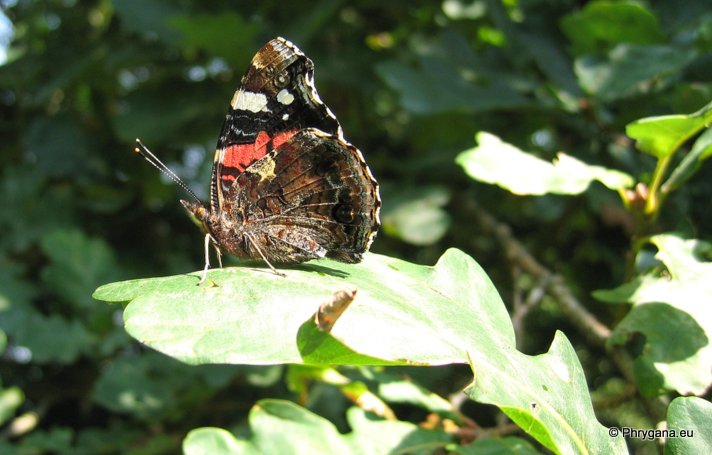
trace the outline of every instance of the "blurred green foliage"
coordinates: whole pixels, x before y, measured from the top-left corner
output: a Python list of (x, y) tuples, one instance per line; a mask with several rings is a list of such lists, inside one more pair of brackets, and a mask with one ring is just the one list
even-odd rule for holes
[[(618, 287), (632, 276), (625, 259), (643, 215), (597, 182), (580, 196), (520, 197), (468, 178), (454, 158), (474, 146), (477, 131), (488, 132), (549, 162), (561, 151), (588, 164), (620, 170), (653, 187), (660, 172), (682, 163), (662, 206), (646, 226), (649, 232), (677, 231), (687, 238), (711, 239), (712, 168), (700, 162), (709, 155), (709, 139), (700, 138), (685, 162), (685, 143), (662, 170), (655, 145), (640, 148), (625, 134), (627, 124), (643, 117), (694, 113), (712, 100), (712, 13), (706, 0), (609, 1), (505, 0), (256, 2), (139, 0), (0, 0), (13, 29), (7, 59), (0, 71), (0, 453), (176, 453), (191, 430), (208, 426), (223, 427), (247, 441), (259, 440), (260, 428), (249, 429), (265, 398), (298, 401), (310, 411), (272, 400), (269, 405), (336, 428), (353, 440), (375, 424), (352, 408), (348, 393), (321, 378), (299, 392), (284, 382), (285, 367), (188, 366), (143, 347), (124, 332), (121, 309), (91, 300), (92, 290), (109, 281), (185, 273), (202, 267), (202, 239), (177, 202), (181, 192), (130, 151), (139, 136), (205, 199), (212, 154), (227, 104), (253, 53), (271, 37), (286, 36), (315, 61), (318, 91), (343, 124), (346, 137), (363, 151), (383, 190), (383, 227), (373, 251), (429, 265), (452, 245), (474, 256), (492, 278), (506, 303), (528, 299), (541, 285), (508, 262), (500, 244), (477, 226), (472, 210), (486, 210), (501, 220), (538, 260), (557, 273), (599, 319), (612, 327), (622, 320), (615, 341), (633, 353), (645, 345), (634, 325), (648, 310), (629, 312), (621, 305), (602, 305), (590, 297), (593, 290)], [(563, 330), (574, 345), (595, 398), (604, 395), (622, 375), (601, 349), (590, 346), (547, 295), (517, 331), (517, 346), (528, 354), (547, 351), (557, 329)], [(467, 366), (389, 369), (444, 397), (460, 392), (472, 378)], [(606, 426), (635, 421), (653, 429), (657, 418), (624, 390), (610, 405), (595, 403), (598, 417)], [(432, 425), (426, 406), (395, 401), (389, 403), (403, 426), (424, 423), (443, 431), (451, 421), (444, 418)], [(464, 403), (457, 410), (483, 428), (498, 425), (502, 416), (495, 408)], [(660, 271), (651, 249), (638, 253), (635, 273)], [(700, 244), (682, 263), (705, 268), (708, 244)], [(183, 448), (201, 437), (232, 445), (226, 434), (191, 434)], [(648, 351), (637, 364), (638, 374), (655, 376)], [(517, 445), (533, 451), (529, 442), (503, 438), (499, 451)], [(352, 379), (372, 373), (347, 367), (342, 373)], [(637, 451), (655, 451), (654, 443), (632, 442)], [(664, 401), (676, 395), (663, 385), (647, 394), (663, 393)], [(652, 131), (636, 122), (630, 137)], [(467, 441), (468, 433), (460, 430), (451, 440)], [(684, 346), (710, 345), (700, 338)], [(459, 444), (452, 451), (475, 453)], [(709, 292), (703, 279), (694, 283)], [(695, 402), (702, 414), (710, 409)]]

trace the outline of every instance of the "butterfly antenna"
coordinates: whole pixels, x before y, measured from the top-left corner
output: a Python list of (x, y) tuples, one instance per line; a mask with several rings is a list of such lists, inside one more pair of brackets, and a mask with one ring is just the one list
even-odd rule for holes
[(195, 193), (189, 188), (181, 178), (172, 171), (162, 162), (137, 138), (136, 141), (136, 146), (133, 150), (140, 155), (161, 172), (168, 177), (188, 193), (197, 201), (202, 203)]

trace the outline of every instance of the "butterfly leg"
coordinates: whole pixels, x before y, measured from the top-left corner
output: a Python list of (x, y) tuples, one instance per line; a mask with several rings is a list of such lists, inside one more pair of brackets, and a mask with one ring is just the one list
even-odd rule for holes
[(214, 238), (210, 234), (206, 234), (205, 239), (204, 245), (205, 253), (205, 264), (198, 286), (204, 283), (207, 277), (207, 273), (210, 267), (209, 253), (210, 247), (211, 240), (217, 252), (217, 256), (220, 268), (222, 268), (221, 253)]
[(250, 234), (245, 233), (247, 239), (251, 242), (255, 249), (272, 271), (274, 273), (279, 276), (284, 277), (286, 277), (286, 275), (276, 270), (273, 265), (269, 262), (259, 247)]
[(213, 239), (211, 235), (211, 238), (213, 242), (213, 246), (215, 250), (217, 259), (218, 260), (219, 268), (223, 268), (222, 259), (222, 253), (217, 243), (214, 238)]

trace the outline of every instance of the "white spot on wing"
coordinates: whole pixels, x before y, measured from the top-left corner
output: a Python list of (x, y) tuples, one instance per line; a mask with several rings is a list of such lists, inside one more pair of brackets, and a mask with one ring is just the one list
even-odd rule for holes
[(294, 96), (286, 89), (282, 89), (277, 95), (277, 101), (282, 104), (286, 105), (290, 105), (294, 100)]
[(235, 93), (231, 101), (232, 108), (236, 110), (246, 110), (255, 113), (262, 111), (267, 112), (271, 111), (267, 107), (267, 103), (268, 103), (266, 95), (259, 93), (248, 92), (240, 90), (235, 92)]
[(282, 116), (282, 120), (285, 121), (289, 119), (289, 115), (290, 114), (286, 113)]

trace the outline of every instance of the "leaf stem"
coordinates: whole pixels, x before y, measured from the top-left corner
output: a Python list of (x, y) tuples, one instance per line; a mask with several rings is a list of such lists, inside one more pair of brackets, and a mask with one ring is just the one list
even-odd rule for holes
[(649, 197), (646, 202), (645, 213), (648, 219), (646, 224), (653, 222), (657, 219), (664, 196), (661, 192), (662, 181), (671, 162), (673, 154), (672, 153), (658, 160), (649, 189)]

